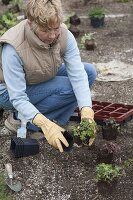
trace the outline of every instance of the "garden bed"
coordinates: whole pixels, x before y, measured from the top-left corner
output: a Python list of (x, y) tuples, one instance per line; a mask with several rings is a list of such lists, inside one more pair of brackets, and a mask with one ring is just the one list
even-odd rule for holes
[[(96, 180), (97, 150), (103, 140), (102, 135), (102, 130), (101, 126), (98, 126), (97, 137), (92, 147), (83, 146), (79, 148), (75, 145), (72, 151), (61, 153), (49, 146), (45, 140), (40, 142), (40, 153), (36, 155), (17, 159), (13, 158), (9, 149), (11, 140), (9, 136), (0, 136), (0, 172), (4, 172), (4, 164), (8, 162), (12, 163), (14, 172), (17, 179), (21, 181), (23, 188), (21, 192), (14, 194), (16, 200), (97, 200), (129, 200), (133, 199), (133, 166), (126, 169), (124, 167), (122, 175), (118, 178), (117, 187), (112, 190), (105, 190), (105, 193), (100, 193), (97, 186)], [(132, 51), (128, 51), (133, 49), (133, 31), (132, 27), (133, 23), (133, 1), (125, 3), (119, 3), (115, 1), (107, 1), (99, 0), (100, 4), (106, 8), (108, 16), (105, 19), (105, 28), (95, 29), (90, 26), (89, 19), (87, 19), (87, 10), (99, 1), (88, 0), (85, 6), (82, 1), (77, 0), (75, 1), (63, 1), (65, 13), (70, 13), (70, 9), (77, 12), (77, 13), (81, 18), (81, 23), (79, 26), (82, 30), (77, 40), (79, 45), (81, 36), (88, 31), (91, 32), (95, 32), (95, 38), (97, 45), (96, 49), (93, 51), (80, 50), (82, 59), (84, 61), (91, 62), (109, 62), (115, 58), (128, 63), (133, 64)], [(128, 81), (114, 82), (102, 82), (96, 81), (93, 88), (94, 95), (93, 96), (93, 100), (98, 101), (133, 105), (133, 96), (132, 98), (133, 90), (133, 80), (126, 80)], [(119, 144), (120, 150), (115, 156), (113, 162), (122, 167), (124, 162), (125, 161), (133, 158), (133, 120), (122, 125), (120, 133), (115, 141), (116, 144)], [(1, 121), (1, 132), (4, 132), (3, 125), (3, 121), (8, 116), (4, 112), (4, 117)], [(110, 17), (114, 14), (128, 14), (123, 17)], [(79, 8), (74, 8), (78, 3)], [(76, 123), (70, 122), (71, 125)], [(0, 8), (2, 10), (2, 3)]]

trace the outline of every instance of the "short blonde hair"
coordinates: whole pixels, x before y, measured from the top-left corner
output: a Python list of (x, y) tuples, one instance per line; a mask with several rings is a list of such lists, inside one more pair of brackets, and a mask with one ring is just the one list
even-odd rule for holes
[(36, 30), (39, 26), (40, 30), (42, 30), (54, 28), (56, 27), (54, 26), (63, 22), (63, 16), (62, 12), (61, 1), (59, 0), (29, 0), (27, 4), (26, 12), (27, 16), (27, 17), (32, 23), (32, 29)]

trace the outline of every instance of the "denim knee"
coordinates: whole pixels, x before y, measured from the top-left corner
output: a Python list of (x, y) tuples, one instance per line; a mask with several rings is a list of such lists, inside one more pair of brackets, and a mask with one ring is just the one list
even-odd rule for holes
[(94, 65), (89, 63), (83, 63), (84, 65), (85, 70), (88, 76), (88, 78), (90, 86), (92, 86), (92, 85), (96, 79), (97, 75), (97, 73), (96, 69)]

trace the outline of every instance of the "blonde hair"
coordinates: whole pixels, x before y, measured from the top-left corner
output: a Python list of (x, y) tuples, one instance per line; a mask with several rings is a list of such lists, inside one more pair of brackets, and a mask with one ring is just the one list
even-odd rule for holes
[(32, 29), (37, 30), (35, 29), (40, 28), (40, 30), (51, 29), (51, 28), (55, 28), (55, 25), (59, 24), (63, 22), (63, 17), (62, 12), (61, 1), (59, 0), (29, 0), (27, 4), (26, 13), (27, 14), (27, 18), (31, 21)]

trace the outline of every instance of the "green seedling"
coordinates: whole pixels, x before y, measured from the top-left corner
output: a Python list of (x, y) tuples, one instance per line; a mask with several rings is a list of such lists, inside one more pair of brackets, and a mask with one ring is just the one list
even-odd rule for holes
[(124, 161), (124, 165), (126, 168), (133, 167), (133, 158), (129, 159), (128, 159)]
[(110, 183), (114, 180), (116, 180), (121, 174), (121, 167), (117, 166), (114, 166), (113, 168), (112, 164), (108, 164), (103, 163), (99, 164), (96, 166), (96, 181), (98, 182), (102, 181)]
[(11, 3), (13, 7), (18, 7), (19, 12), (23, 7), (23, 1), (21, 0), (11, 0)]
[(18, 23), (16, 15), (9, 12), (6, 12), (2, 15), (0, 15), (0, 20), (1, 28), (0, 26), (1, 31), (0, 29), (0, 35), (1, 35), (10, 28), (17, 24)]
[(79, 137), (82, 142), (86, 144), (88, 143), (88, 139), (89, 140), (89, 144), (90, 146), (90, 141), (95, 140), (96, 124), (94, 121), (91, 123), (86, 119), (82, 119), (82, 120), (79, 126), (73, 129), (72, 131), (74, 136), (75, 136)]
[(119, 0), (116, 2), (125, 3), (126, 3), (130, 1), (131, 0)]
[(99, 18), (99, 19), (104, 17), (105, 16), (105, 12), (103, 8), (99, 7), (93, 7), (90, 11), (89, 9), (88, 16), (91, 18)]
[(91, 40), (95, 40), (94, 35), (94, 33), (85, 33), (81, 38), (80, 44), (80, 48), (85, 48), (85, 44), (86, 40), (90, 41)]

